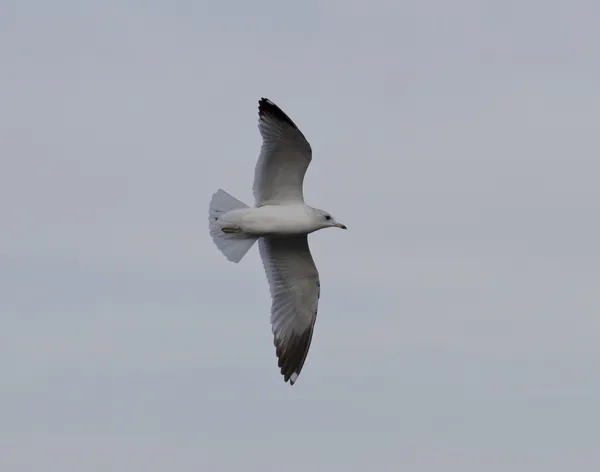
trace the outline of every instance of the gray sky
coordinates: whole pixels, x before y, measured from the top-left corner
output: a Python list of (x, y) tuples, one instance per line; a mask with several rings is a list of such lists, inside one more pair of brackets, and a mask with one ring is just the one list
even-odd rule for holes
[[(52, 471), (369, 471), (462, 472), (595, 470), (600, 464), (600, 343), (600, 221), (600, 87), (598, 1), (433, 1), (333, 0), (228, 2), (107, 0), (102, 2), (8, 0), (0, 5), (0, 316), (0, 469), (7, 472)], [(297, 385), (285, 385), (278, 371), (269, 323), (269, 290), (255, 247), (238, 266), (228, 262), (209, 239), (206, 212), (212, 192), (221, 187), (248, 204), (260, 139), (256, 125), (259, 97), (270, 97), (290, 115), (310, 140), (315, 154), (304, 185), (307, 202), (332, 212), (350, 230), (317, 232), (309, 239), (321, 275), (322, 295), (313, 345)]]

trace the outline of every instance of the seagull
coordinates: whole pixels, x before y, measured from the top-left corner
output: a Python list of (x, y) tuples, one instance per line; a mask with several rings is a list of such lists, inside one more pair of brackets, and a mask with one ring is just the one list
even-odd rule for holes
[(278, 363), (284, 381), (294, 385), (303, 367), (310, 347), (317, 315), (320, 292), (319, 275), (308, 244), (308, 234), (324, 228), (347, 228), (333, 217), (329, 212), (309, 206), (304, 202), (303, 183), (306, 171), (312, 159), (312, 150), (310, 144), (297, 126), (277, 105), (267, 98), (260, 98), (258, 108), (258, 128), (263, 141), (255, 170), (253, 190), (256, 205), (251, 208), (220, 188), (213, 194), (209, 207), (209, 232), (216, 246), (230, 262), (238, 263), (258, 240), (259, 251), (269, 285), (272, 301), (270, 319)]

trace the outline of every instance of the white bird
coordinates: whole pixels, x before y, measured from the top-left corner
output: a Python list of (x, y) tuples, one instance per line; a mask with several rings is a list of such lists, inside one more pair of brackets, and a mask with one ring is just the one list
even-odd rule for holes
[(218, 249), (232, 262), (238, 263), (257, 240), (272, 298), (271, 323), (279, 366), (286, 382), (295, 383), (302, 369), (310, 346), (317, 314), (320, 291), (319, 275), (309, 248), (307, 235), (320, 229), (332, 227), (346, 229), (345, 225), (339, 223), (327, 212), (304, 204), (303, 182), (306, 171), (312, 159), (311, 146), (294, 122), (273, 102), (265, 98), (260, 98), (258, 110), (259, 117), (258, 126), (262, 139), (262, 145), (255, 171), (253, 190), (256, 205), (252, 209), (220, 188), (213, 196), (209, 208), (209, 232)]

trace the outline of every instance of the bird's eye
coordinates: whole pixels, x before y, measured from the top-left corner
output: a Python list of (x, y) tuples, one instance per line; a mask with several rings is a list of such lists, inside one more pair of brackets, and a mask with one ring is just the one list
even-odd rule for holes
[(329, 221), (330, 219), (331, 221), (331, 216), (329, 215), (325, 215), (325, 219)]

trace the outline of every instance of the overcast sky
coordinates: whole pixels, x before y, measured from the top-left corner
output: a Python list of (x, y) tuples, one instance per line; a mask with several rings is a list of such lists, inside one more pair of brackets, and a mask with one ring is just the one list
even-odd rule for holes
[[(513, 472), (594, 470), (600, 466), (600, 249), (600, 58), (600, 5), (597, 1), (443, 0), (170, 1), (105, 0), (101, 2), (10, 0), (0, 3), (0, 469), (7, 472), (310, 471)], [(285, 384), (278, 370), (269, 322), (270, 294), (256, 247), (237, 265), (228, 262), (208, 237), (207, 210), (212, 192), (221, 187), (248, 204), (261, 139), (257, 129), (257, 100), (270, 97), (298, 124), (311, 143), (314, 157), (305, 181), (306, 202), (329, 211), (350, 229), (315, 232), (309, 239), (321, 276), (320, 310), (310, 354), (295, 387)]]

